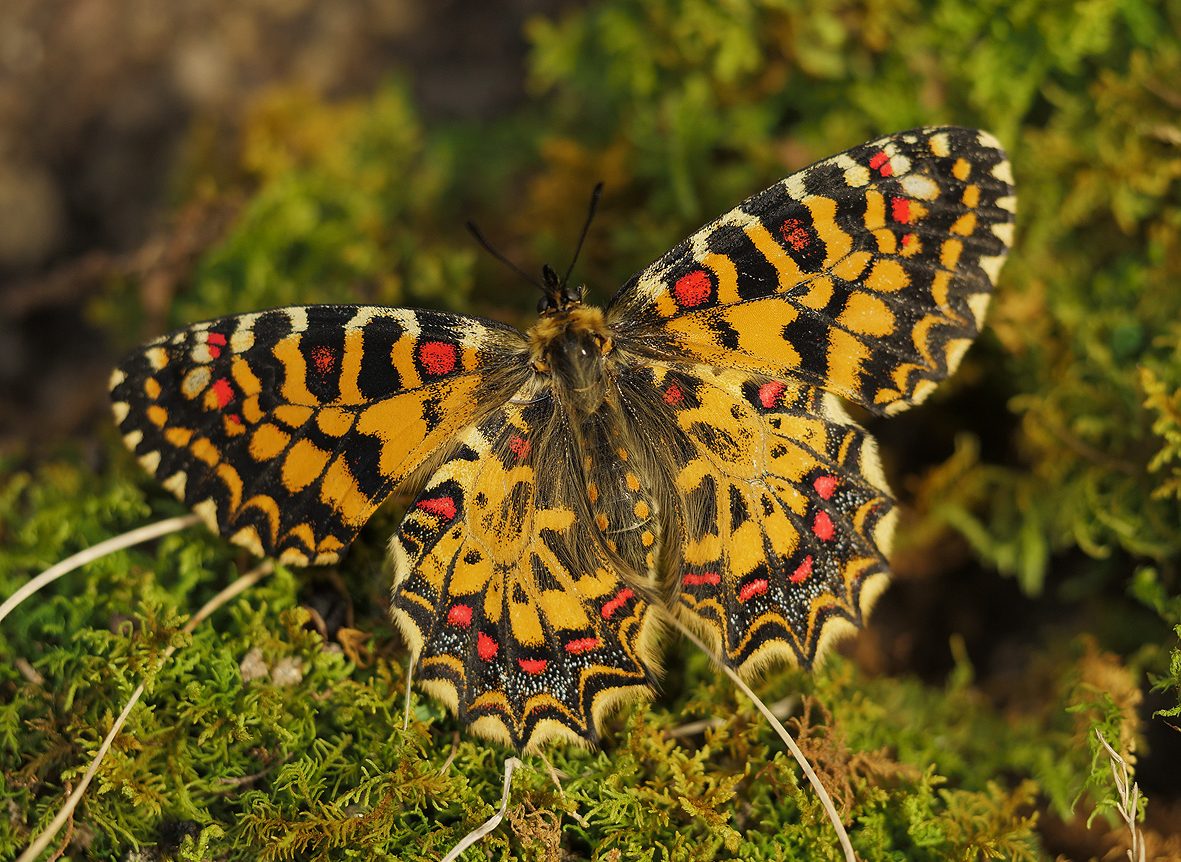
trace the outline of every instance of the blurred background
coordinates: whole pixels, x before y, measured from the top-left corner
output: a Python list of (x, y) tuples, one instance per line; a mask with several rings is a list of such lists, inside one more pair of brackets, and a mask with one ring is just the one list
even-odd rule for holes
[[(884, 133), (949, 122), (992, 130), (1010, 151), (1019, 192), (1019, 230), (984, 332), (957, 375), (922, 407), (871, 425), (904, 512), (893, 563), (897, 575), (868, 628), (818, 673), (771, 672), (759, 690), (770, 700), (792, 693), (791, 724), (837, 799), (862, 859), (1122, 859), (1131, 837), (1096, 729), (1130, 761), (1146, 798), (1147, 859), (1181, 859), (1181, 106), (1180, 0), (639, 0), (462, 2), (458, 0), (4, 0), (0, 5), (0, 597), (52, 562), (118, 532), (180, 511), (123, 450), (108, 415), (107, 375), (132, 346), (187, 322), (286, 304), (333, 301), (448, 308), (528, 326), (536, 295), (477, 247), (463, 227), (469, 218), (525, 270), (567, 261), (595, 181), (607, 189), (578, 270), (596, 302), (699, 225), (795, 169)], [(385, 543), (399, 520), (397, 502), (386, 507), (337, 569), (275, 575), (186, 647), (192, 658), (157, 669), (149, 662), (187, 614), (252, 561), (203, 531), (171, 538), (71, 576), (0, 628), (0, 681), (0, 856), (13, 855), (48, 818), (126, 695), (127, 681), (149, 674), (154, 692), (78, 813), (65, 858), (343, 858), (348, 851), (436, 859), (478, 820), (499, 789), (499, 761), (431, 701), (416, 699), (410, 732), (400, 732), (405, 652), (386, 615)], [(553, 751), (561, 793), (541, 767), (514, 797), (512, 828), (487, 839), (491, 858), (809, 859), (830, 851), (831, 834), (757, 717), (698, 655), (674, 644), (658, 703), (625, 711), (605, 752)], [(242, 662), (257, 649), (264, 662), (303, 668), (294, 686), (247, 680)], [(722, 724), (680, 733), (692, 721), (719, 716)]]
[(13, 0), (0, 4), (0, 451), (80, 430), (100, 404), (106, 368), (117, 357), (116, 348), (86, 317), (87, 304), (120, 275), (152, 269), (156, 282), (144, 300), (158, 317), (185, 268), (224, 232), (234, 213), (232, 202), (209, 202), (209, 210), (193, 209), (193, 173), (211, 168), (213, 159), (232, 159), (245, 123), (261, 99), (281, 88), (311, 100), (339, 101), (365, 95), (398, 75), (424, 120), (479, 122), (517, 110), (526, 97), (524, 20), (531, 14), (561, 9), (561, 3), (531, 0), (495, 4), (393, 0), (215, 2), (199, 0), (162, 4), (145, 0)]

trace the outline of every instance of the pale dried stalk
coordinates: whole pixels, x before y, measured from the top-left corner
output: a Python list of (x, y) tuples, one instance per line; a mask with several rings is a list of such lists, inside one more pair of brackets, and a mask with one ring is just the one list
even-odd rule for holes
[(510, 796), (512, 772), (523, 764), (517, 757), (509, 757), (505, 762), (504, 782), (501, 802), (498, 811), (482, 824), (470, 832), (448, 852), (441, 862), (455, 862), (463, 852), (495, 829), (503, 819), (507, 811)]
[(0, 606), (0, 623), (13, 610), (33, 594), (62, 576), (88, 563), (114, 552), (190, 527), (200, 522), (200, 517), (193, 514), (168, 519), (135, 529), (102, 542), (68, 557), (30, 580), (21, 587)]
[[(18, 858), (16, 862), (32, 862), (45, 848), (71, 816), (133, 708), (144, 692), (145, 683), (141, 683), (132, 694), (124, 708), (111, 727), (79, 783), (51, 822)], [(267, 560), (241, 576), (208, 601), (185, 625), (181, 631), (190, 633), (217, 609), (270, 574), (273, 569), (273, 563)], [(161, 664), (169, 659), (175, 651), (175, 646), (170, 645), (164, 651)]]
[(773, 727), (801, 768), (818, 796), (833, 825), (846, 860), (846, 862), (858, 862), (844, 826), (828, 793), (802, 751), (793, 738), (773, 712), (741, 678), (734, 670), (724, 663), (719, 655), (705, 644), (701, 639), (679, 620), (670, 616), (668, 621), (711, 658), (735, 684), (755, 705)]
[(1095, 734), (1108, 755), (1114, 780), (1120, 799), (1119, 814), (1126, 824), (1130, 834), (1130, 847), (1126, 853), (1131, 862), (1145, 862), (1146, 852), (1142, 833), (1138, 825), (1139, 788), (1137, 784), (1131, 780), (1128, 766), (1124, 759), (1109, 744), (1099, 729), (1095, 727)]

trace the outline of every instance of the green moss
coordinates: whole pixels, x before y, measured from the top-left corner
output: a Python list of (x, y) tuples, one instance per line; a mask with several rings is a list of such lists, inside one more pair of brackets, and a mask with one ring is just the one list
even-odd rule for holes
[[(271, 306), (324, 301), (446, 306), (517, 318), (533, 303), (496, 264), (477, 257), (461, 223), (473, 217), (523, 266), (567, 256), (593, 181), (606, 179), (608, 192), (581, 269), (597, 300), (700, 223), (791, 169), (882, 132), (947, 120), (999, 133), (1013, 157), (1022, 204), (1016, 250), (1003, 275), (988, 332), (956, 380), (911, 422), (956, 429), (954, 448), (897, 478), (913, 513), (901, 536), (898, 565), (922, 558), (925, 571), (984, 580), (1014, 574), (1025, 591), (1078, 609), (1078, 622), (1002, 693), (982, 689), (964, 656), (945, 684), (867, 674), (838, 656), (816, 675), (777, 671), (759, 686), (769, 701), (795, 691), (794, 727), (841, 810), (862, 860), (1048, 859), (1037, 817), (1110, 801), (1113, 790), (1092, 731), (1132, 752), (1140, 678), (1149, 670), (1173, 700), (1181, 693), (1181, 651), (1165, 634), (1178, 621), (1181, 536), (1181, 202), (1181, 139), (1170, 85), (1181, 73), (1181, 4), (1128, 0), (830, 4), (807, 0), (607, 0), (529, 26), (534, 106), (492, 124), (425, 126), (401, 85), (337, 105), (281, 90), (259, 102), (227, 162), (198, 146), (185, 176), (185, 198), (240, 202), (232, 228), (202, 255), (169, 313), (174, 324)], [(137, 683), (149, 686), (75, 816), (71, 858), (245, 859), (437, 858), (496, 808), (505, 751), (464, 736), (436, 702), (413, 696), (410, 727), (402, 729), (405, 651), (383, 612), (383, 547), (398, 512), (387, 506), (336, 572), (352, 602), (356, 638), (325, 643), (305, 609), (310, 576), (281, 569), (188, 636), (183, 621), (252, 561), (201, 530), (109, 557), (53, 586), (0, 627), (0, 678), (1, 855), (11, 856), (47, 823)], [(606, 751), (558, 748), (517, 774), (508, 819), (470, 858), (575, 859), (838, 859), (834, 835), (815, 797), (761, 719), (703, 659), (684, 654), (658, 703), (623, 710)], [(107, 436), (97, 470), (69, 450), (30, 469), (9, 463), (0, 491), (0, 596), (63, 556), (178, 509)], [(117, 285), (93, 309), (116, 340), (130, 341), (139, 313), (134, 284)], [(1135, 602), (1159, 618), (1160, 644), (1146, 644)], [(685, 738), (667, 733), (688, 721), (717, 717), (717, 726)]]
[(240, 149), (241, 177), (237, 184), (249, 195), (231, 232), (202, 258), (189, 288), (172, 309), (175, 325), (204, 317), (297, 303), (365, 301), (374, 304), (463, 304), (471, 282), (470, 272), (474, 255), (470, 243), (429, 240), (444, 210), (439, 200), (451, 179), (451, 162), (444, 146), (426, 147), (423, 129), (401, 86), (388, 86), (367, 100), (327, 105), (299, 92), (279, 91), (260, 101), (249, 118)]

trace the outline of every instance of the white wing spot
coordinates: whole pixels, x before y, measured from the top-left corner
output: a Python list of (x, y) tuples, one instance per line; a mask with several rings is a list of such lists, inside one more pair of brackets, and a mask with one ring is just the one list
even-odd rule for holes
[(931, 136), (928, 142), (929, 150), (937, 157), (948, 157), (951, 151), (948, 133), (942, 132)]
[(187, 482), (187, 474), (183, 471), (179, 471), (166, 479), (161, 483), (164, 488), (172, 493), (177, 497), (183, 500)]
[[(981, 327), (990, 302), (990, 295), (984, 292), (967, 295), (966, 301), (974, 317), (977, 329)], [(995, 282), (998, 273), (1003, 262), (1003, 257), (981, 259), (981, 265), (989, 276), (990, 280)], [(985, 263), (987, 259), (994, 267), (991, 272)]]
[(1013, 184), (1014, 180), (1012, 172), (1011, 165), (1008, 161), (1002, 161), (995, 166), (992, 171), (993, 176), (1005, 183), (1009, 185)]
[(997, 150), (1004, 150), (999, 140), (989, 132), (982, 130), (978, 132), (978, 139), (981, 145), (985, 148)]
[(159, 451), (152, 451), (140, 456), (139, 461), (149, 473), (155, 474), (159, 466), (161, 458)]
[(1013, 241), (1014, 231), (1014, 226), (1012, 222), (1003, 222), (992, 225), (992, 232), (1007, 246), (1011, 246)]
[(168, 364), (168, 354), (166, 349), (162, 347), (154, 347), (147, 350), (144, 355), (150, 367), (154, 370), (161, 370)]
[(212, 498), (208, 498), (192, 506), (193, 510), (211, 530), (218, 532), (217, 511), (217, 507), (215, 502)]
[(229, 343), (230, 348), (233, 353), (241, 354), (249, 350), (254, 345), (255, 339), (255, 335), (252, 328), (246, 328), (240, 325), (231, 336)]
[(901, 188), (911, 197), (920, 200), (931, 201), (937, 199), (940, 193), (939, 185), (929, 177), (922, 174), (908, 174), (900, 180)]

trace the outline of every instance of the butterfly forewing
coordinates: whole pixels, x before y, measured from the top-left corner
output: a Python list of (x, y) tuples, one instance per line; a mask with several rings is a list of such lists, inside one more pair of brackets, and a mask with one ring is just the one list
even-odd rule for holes
[(612, 299), (607, 318), (620, 334), (644, 344), (651, 354), (806, 381), (881, 413), (895, 412), (922, 400), (955, 366), (980, 327), (995, 278), (1011, 241), (1015, 202), (1008, 163), (994, 138), (979, 131), (947, 127), (913, 130), (868, 143), (811, 166), (756, 195), (702, 229), (647, 268)]
[(126, 359), (112, 377), (112, 396), (124, 439), (151, 473), (223, 535), (253, 551), (299, 564), (334, 561), (393, 488), (481, 413), (502, 402), (520, 382), (522, 338), (515, 330), (492, 322), (436, 312), (345, 306), (309, 306), (231, 317), (189, 327), (151, 343)]

